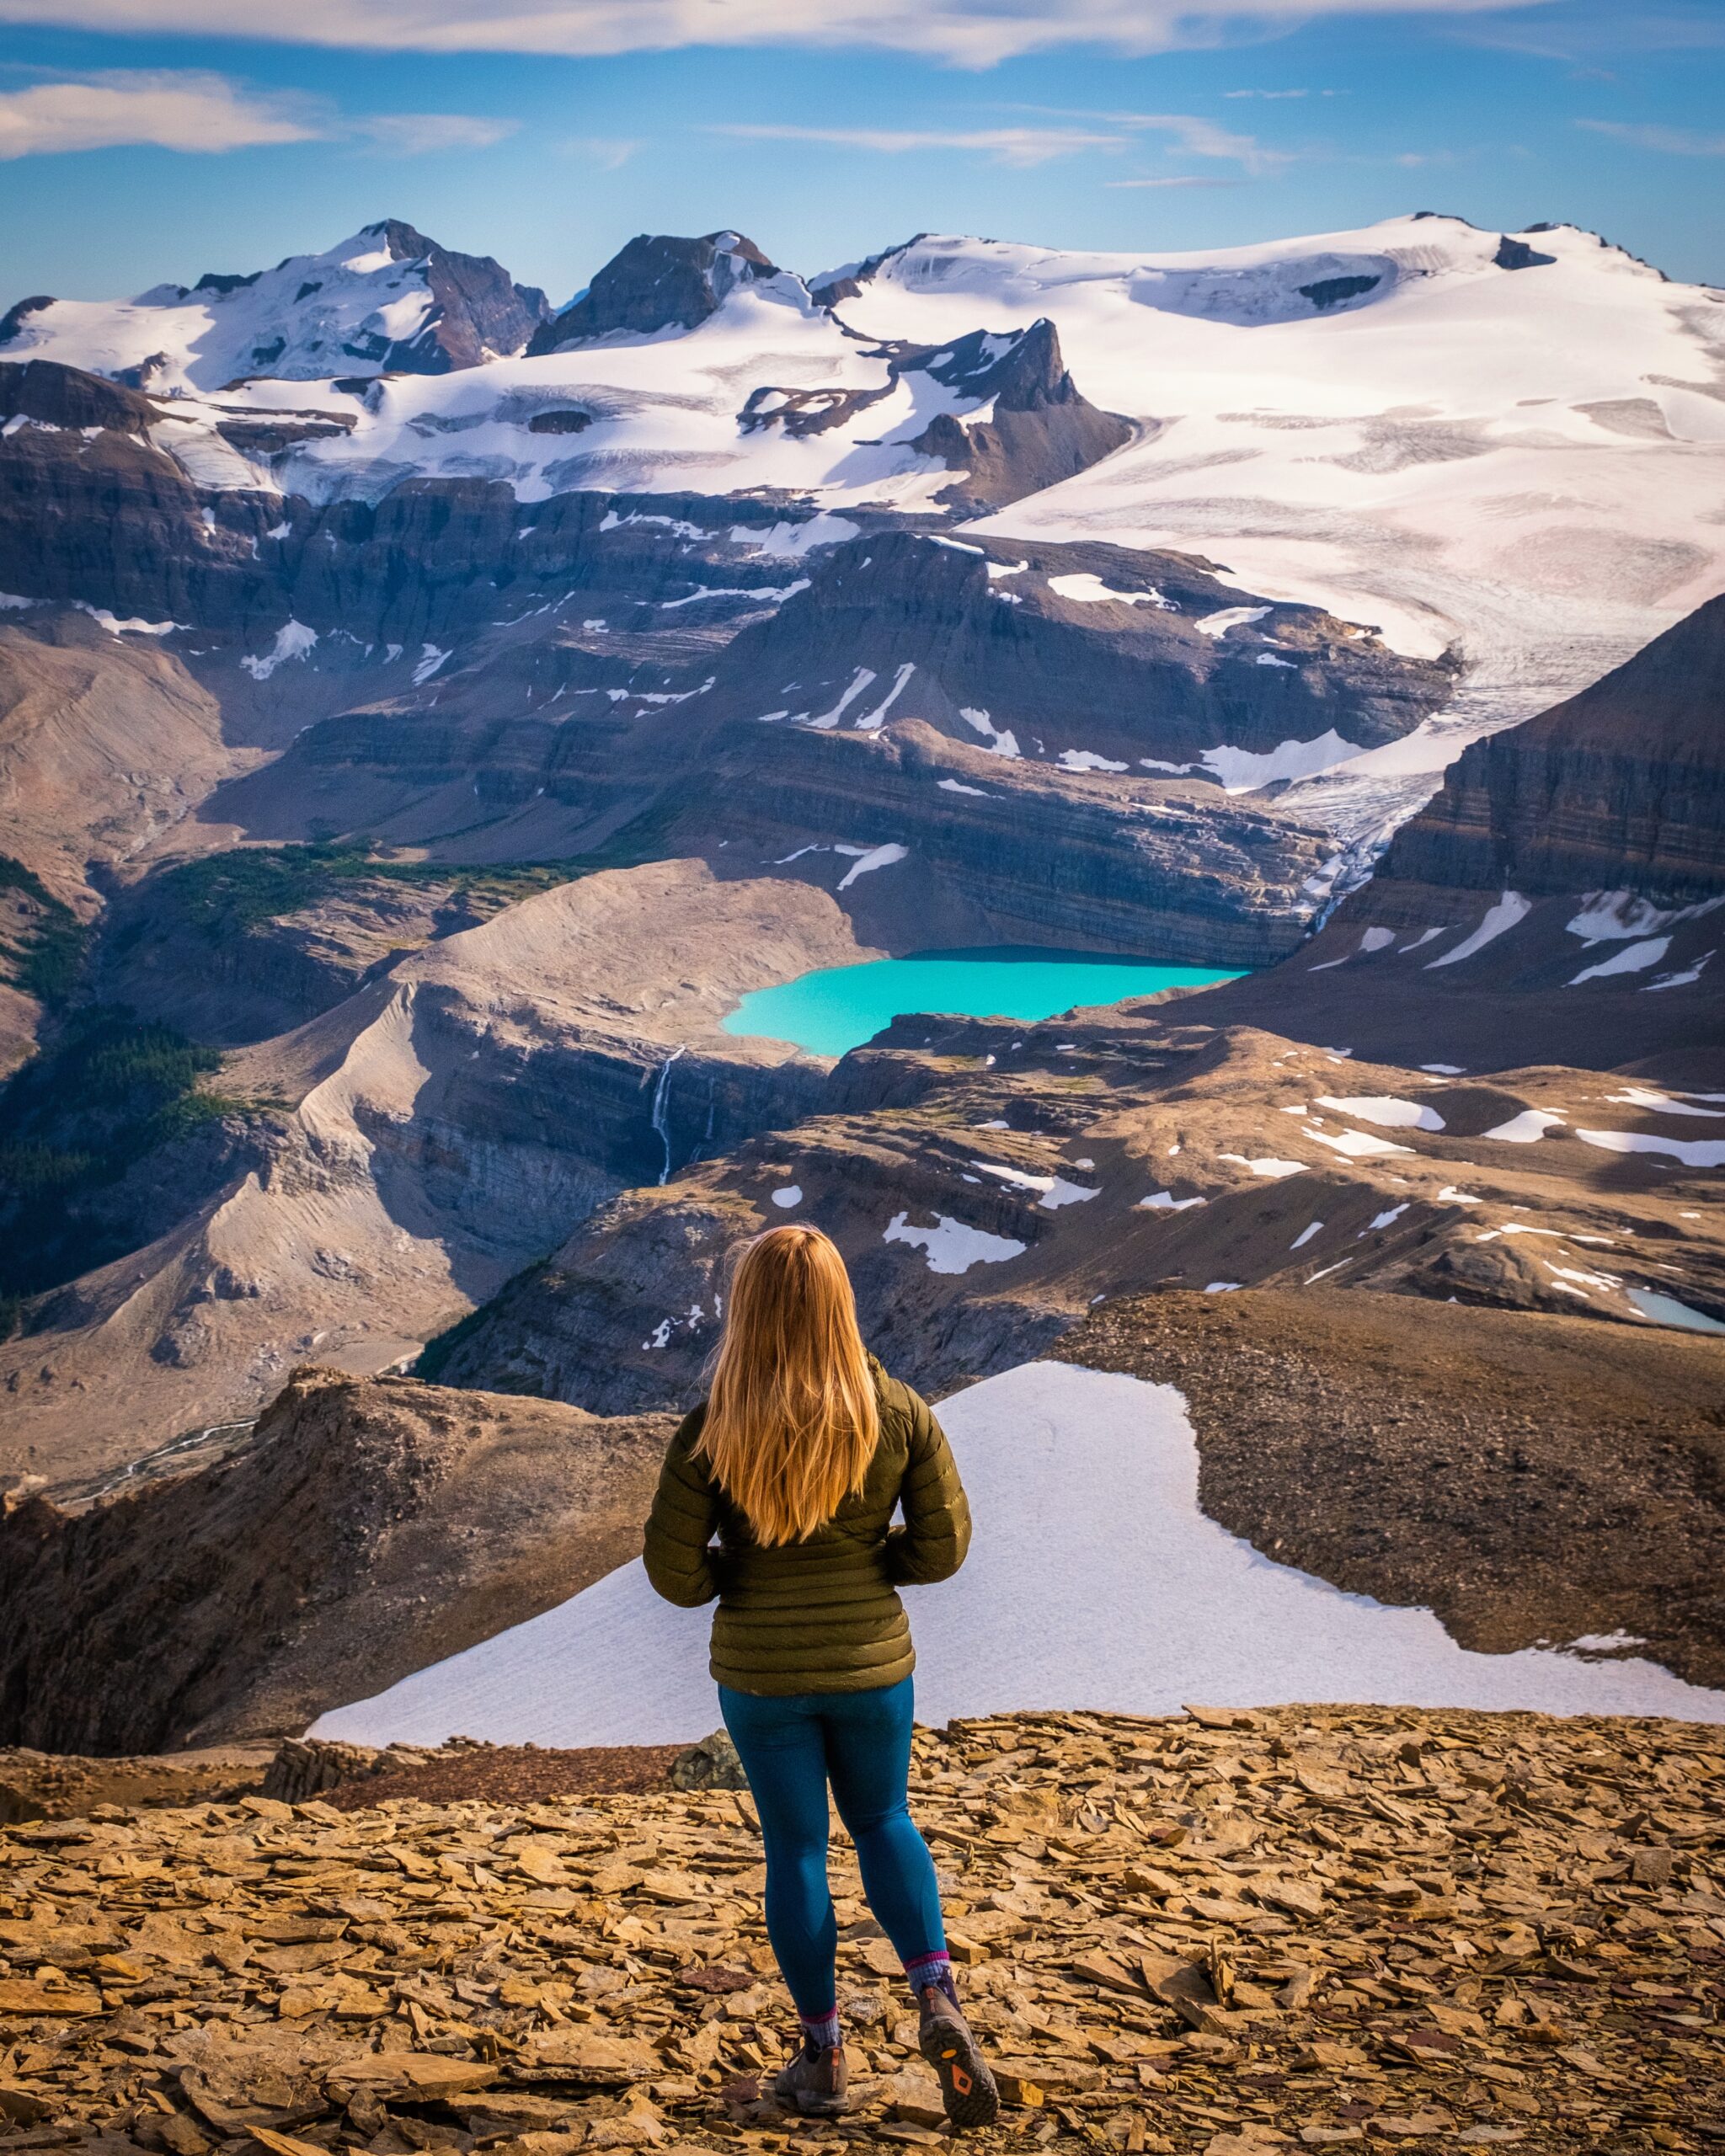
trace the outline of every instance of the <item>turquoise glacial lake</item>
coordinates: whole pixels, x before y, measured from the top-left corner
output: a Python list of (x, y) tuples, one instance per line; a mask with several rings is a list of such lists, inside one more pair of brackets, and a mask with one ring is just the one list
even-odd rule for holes
[(812, 1054), (836, 1057), (875, 1036), (900, 1014), (921, 1011), (1039, 1021), (1077, 1007), (1137, 999), (1168, 988), (1205, 986), (1238, 978), (1238, 972), (1164, 963), (1144, 958), (1025, 947), (996, 947), (927, 953), (811, 972), (793, 980), (750, 993), (721, 1022), (728, 1033), (788, 1041)]

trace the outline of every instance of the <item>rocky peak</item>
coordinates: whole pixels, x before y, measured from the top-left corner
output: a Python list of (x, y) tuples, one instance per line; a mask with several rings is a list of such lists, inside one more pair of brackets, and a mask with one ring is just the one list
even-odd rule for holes
[(195, 286), (159, 284), (115, 309), (38, 297), (19, 302), (0, 321), (0, 342), (139, 387), (206, 391), (252, 376), (305, 380), (393, 371), (442, 373), (519, 354), (550, 311), (542, 291), (515, 284), (496, 260), (446, 249), (401, 220), (385, 218), (320, 253), (288, 257), (269, 270), (205, 274)]
[(977, 330), (932, 353), (900, 361), (897, 372), (920, 368), (946, 387), (980, 401), (993, 398), (998, 408), (1026, 411), (1074, 401), (1079, 394), (1063, 364), (1057, 332), (1052, 320), (1041, 317), (1025, 330), (1002, 334)]
[(80, 430), (93, 426), (142, 437), (158, 414), (149, 399), (133, 390), (51, 360), (0, 362), (0, 424), (18, 418), (46, 426)]
[(698, 237), (638, 234), (597, 273), (587, 290), (536, 333), (529, 350), (534, 355), (554, 351), (573, 343), (618, 333), (649, 336), (670, 328), (692, 328), (716, 312), (731, 291), (749, 283), (769, 280), (784, 275), (748, 237), (729, 229)]

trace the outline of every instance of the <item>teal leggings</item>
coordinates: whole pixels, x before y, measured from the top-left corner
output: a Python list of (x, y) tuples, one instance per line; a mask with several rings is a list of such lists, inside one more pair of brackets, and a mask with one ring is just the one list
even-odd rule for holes
[(907, 1788), (913, 1707), (912, 1678), (868, 1691), (770, 1697), (719, 1688), (721, 1710), (747, 1775), (761, 1820), (766, 1861), (766, 1918), (768, 1936), (800, 2016), (814, 2020), (830, 2013), (836, 2004), (836, 1925), (827, 1872), (829, 1780), (837, 1810), (854, 1842), (868, 1903), (904, 1962), (944, 1951), (945, 1943), (935, 1869), (927, 1845), (908, 1812)]

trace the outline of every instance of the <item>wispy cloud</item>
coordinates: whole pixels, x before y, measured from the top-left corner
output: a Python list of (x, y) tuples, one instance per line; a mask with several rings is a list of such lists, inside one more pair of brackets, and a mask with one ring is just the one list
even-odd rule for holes
[[(505, 51), (587, 56), (709, 45), (888, 48), (974, 68), (1057, 47), (1088, 45), (1137, 56), (1289, 32), (1316, 19), (1356, 16), (1464, 17), (1501, 13), (1505, 0), (514, 0), (504, 8), (478, 0), (0, 0), (0, 20), (137, 35), (158, 32), (269, 39), (291, 43), (396, 50)], [(1555, 0), (1519, 0), (1525, 8), (1553, 4)]]
[(642, 139), (587, 136), (569, 138), (560, 146), (565, 152), (586, 157), (604, 171), (620, 170), (645, 144)]
[[(1311, 93), (1306, 88), (1269, 89), (1236, 89), (1222, 93), (1224, 98), (1229, 99), (1261, 99), (1268, 101), (1305, 99)], [(1332, 95), (1336, 93), (1326, 91), (1320, 95)]]
[(488, 147), (515, 131), (515, 121), (463, 115), (399, 113), (344, 115), (322, 100), (292, 93), (260, 93), (216, 72), (198, 70), (111, 70), (70, 76), (0, 93), (0, 159), (119, 147), (147, 146), (207, 155), (259, 146), (351, 140), (398, 156)]
[(1235, 162), (1256, 174), (1291, 161), (1288, 153), (1268, 149), (1252, 136), (1226, 130), (1206, 117), (1188, 114), (1147, 113), (1128, 109), (1093, 109), (1021, 106), (1006, 108), (1063, 120), (1095, 122), (1135, 136), (1159, 133), (1169, 138), (1166, 146), (1170, 152)]
[(115, 71), (87, 74), (0, 93), (0, 159), (129, 145), (152, 145), (184, 152), (216, 152), (247, 147), (310, 141), (323, 134), (305, 101), (251, 93), (220, 74), (201, 71)]
[(1106, 188), (1127, 189), (1154, 189), (1234, 187), (1245, 184), (1241, 179), (1215, 175), (1169, 175), (1108, 180), (1103, 183)]
[(1124, 136), (1069, 129), (1007, 128), (977, 130), (896, 130), (826, 127), (772, 124), (725, 124), (708, 127), (708, 132), (734, 138), (798, 141), (891, 154), (947, 150), (979, 152), (995, 163), (1024, 168), (1087, 151), (1119, 152), (1128, 146)]
[(490, 147), (515, 132), (520, 123), (512, 119), (451, 114), (395, 113), (364, 115), (334, 125), (331, 134), (349, 133), (368, 141), (381, 150), (403, 156)]
[(1580, 128), (1634, 147), (1665, 154), (1690, 157), (1725, 157), (1725, 132), (1705, 133), (1701, 131), (1658, 125), (1644, 125), (1583, 119), (1576, 123)]

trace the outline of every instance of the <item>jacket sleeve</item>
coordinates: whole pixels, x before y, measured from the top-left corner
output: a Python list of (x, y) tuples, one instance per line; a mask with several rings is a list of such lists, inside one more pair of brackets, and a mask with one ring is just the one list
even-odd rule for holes
[(925, 1401), (905, 1388), (912, 1413), (908, 1463), (900, 1495), (905, 1524), (889, 1533), (884, 1550), (889, 1576), (895, 1584), (929, 1584), (951, 1577), (964, 1563), (971, 1539), (971, 1520), (967, 1498), (946, 1436)]
[(704, 1465), (692, 1452), (705, 1410), (698, 1408), (680, 1425), (667, 1450), (644, 1534), (644, 1560), (649, 1582), (662, 1598), (681, 1607), (696, 1608), (716, 1598), (720, 1588), (716, 1563), (718, 1553), (709, 1547), (718, 1514), (716, 1491)]

